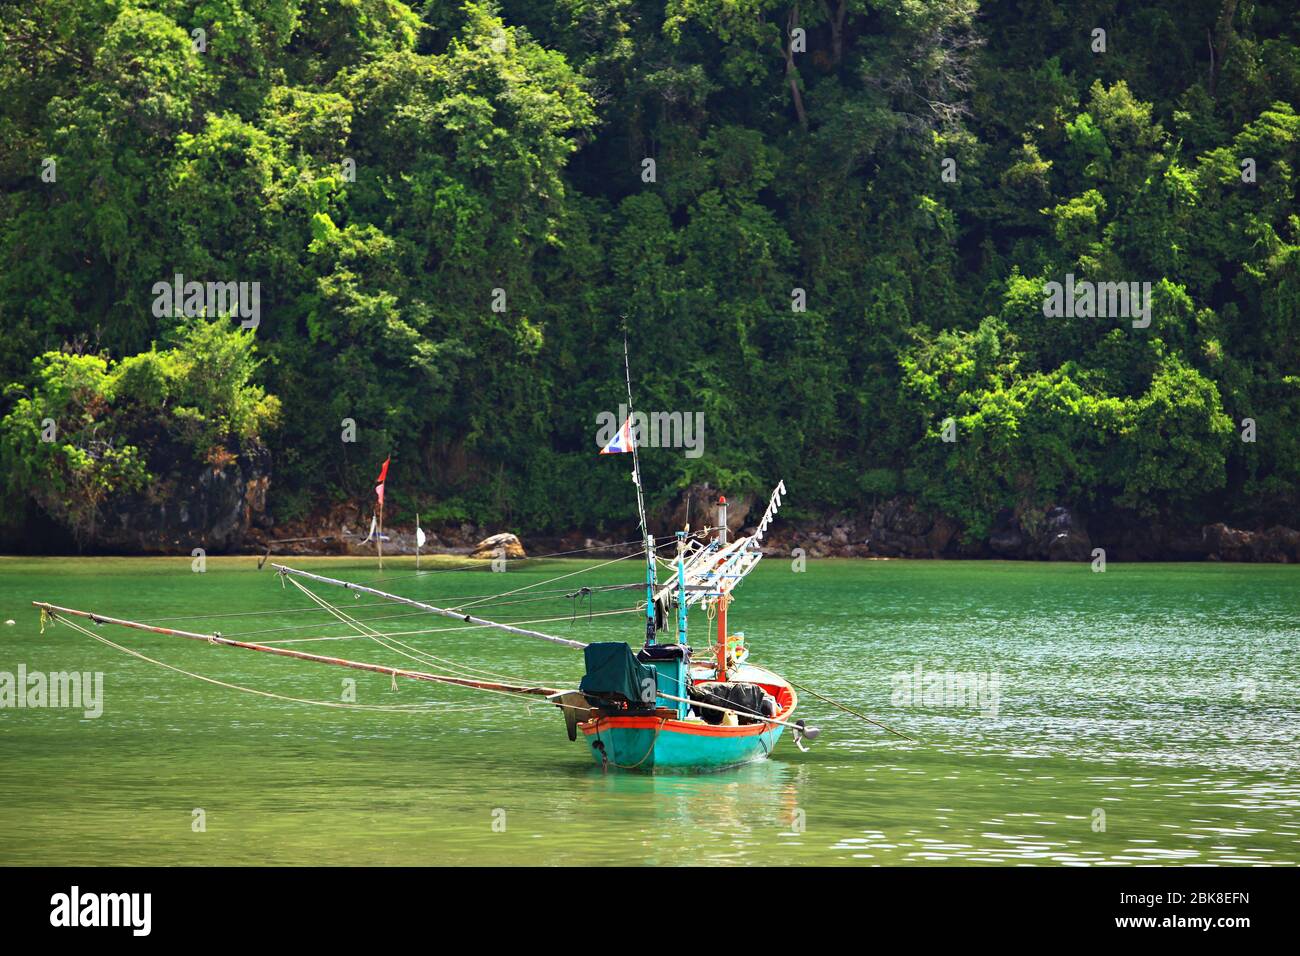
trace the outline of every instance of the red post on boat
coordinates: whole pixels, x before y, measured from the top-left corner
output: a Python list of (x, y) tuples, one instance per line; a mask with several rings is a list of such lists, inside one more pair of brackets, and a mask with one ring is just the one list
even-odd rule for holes
[[(727, 678), (726, 660), (727, 648), (727, 613), (728, 595), (724, 593), (717, 600), (717, 668), (716, 679), (724, 682)], [(720, 496), (718, 504), (719, 546), (724, 546), (727, 542), (728, 529), (727, 522), (727, 502), (725, 496)]]

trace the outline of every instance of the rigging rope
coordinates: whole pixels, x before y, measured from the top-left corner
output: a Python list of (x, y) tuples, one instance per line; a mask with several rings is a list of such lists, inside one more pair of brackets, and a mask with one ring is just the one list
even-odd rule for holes
[[(403, 632), (387, 632), (388, 637), (402, 637), (486, 628), (494, 626), (494, 624), (465, 624), (451, 627), (430, 628)], [(317, 641), (348, 640), (362, 635), (342, 635), (313, 638), (301, 638), (261, 642), (271, 646)], [(633, 607), (592, 613), (592, 617), (599, 617), (633, 613), (641, 613), (645, 610), (643, 602)], [(570, 620), (566, 617), (552, 617), (548, 618), (506, 622), (512, 626), (562, 622)], [(241, 635), (231, 635), (237, 637)]]
[[(588, 568), (579, 569), (547, 580), (523, 586), (495, 595), (495, 597), (506, 597), (532, 588), (540, 584), (544, 584), (568, 578), (578, 574), (595, 570), (626, 560), (631, 557), (639, 557), (640, 553), (635, 552)], [(450, 610), (459, 611), (485, 603), (482, 600), (449, 607)]]
[[(609, 550), (636, 545), (643, 549), (632, 554), (643, 554), (644, 541), (634, 540), (578, 549), (527, 556), (523, 558), (512, 559), (516, 564), (525, 561), (538, 561), (584, 553)], [(424, 575), (446, 573), (461, 571), (491, 571), (490, 565), (485, 565), (482, 558), (475, 563), (451, 568), (441, 568), (429, 570), (419, 569), (390, 568), (388, 573), (380, 573), (378, 577), (370, 579), (369, 583), (376, 583), (396, 576), (391, 572), (395, 571), (407, 574)]]
[[(340, 626), (340, 621), (322, 623), (316, 622), (259, 629), (251, 631), (239, 632), (239, 636), (254, 636), (263, 634), (311, 628)], [(377, 621), (428, 615), (429, 611), (415, 610), (364, 618), (367, 623)], [(530, 598), (487, 605), (488, 608), (510, 606), (516, 604), (525, 604), (557, 599), (554, 596), (543, 598)], [(358, 607), (392, 607), (392, 602), (386, 601), (375, 604), (353, 605), (354, 609)], [(637, 586), (613, 586), (618, 589), (630, 589)], [(302, 610), (318, 611), (322, 609), (318, 606)], [(595, 587), (589, 590), (606, 590), (610, 588)], [(520, 622), (502, 621), (498, 623), (522, 623)], [(563, 597), (568, 598), (570, 594), (566, 593)], [(561, 591), (567, 591), (567, 589), (555, 589)]]
[[(436, 702), (430, 702), (426, 705), (372, 705), (304, 699), (283, 695), (222, 681), (189, 671), (145, 655), (135, 650), (116, 643), (90, 630), (78, 622), (41, 609), (42, 634), (46, 621), (60, 622), (89, 637), (121, 652), (172, 671), (216, 686), (289, 702), (345, 709), (424, 714), (435, 713), (435, 708), (442, 706), (449, 711), (488, 710), (490, 705), (472, 706), (453, 704), (440, 705)], [(506, 696), (518, 701), (524, 696), (517, 692), (485, 687), (466, 688)], [(565, 709), (587, 711), (590, 707), (549, 700), (548, 704)], [(523, 701), (529, 705), (536, 702), (531, 696)], [(531, 706), (526, 706), (527, 713), (533, 714)]]
[[(197, 619), (276, 616), (307, 612), (317, 612), (321, 609), (316, 606), (292, 608), (274, 608), (262, 610), (237, 612), (220, 611), (142, 619), (142, 623), (158, 624)], [(443, 598), (448, 601), (458, 601), (491, 600), (503, 595), (499, 594), (478, 594)], [(640, 589), (641, 585), (615, 584), (617, 585), (592, 585), (592, 590)], [(391, 601), (377, 601), (368, 603), (351, 605), (354, 610), (381, 607), (391, 607)], [(500, 604), (486, 606), (506, 606), (514, 604), (533, 603), (554, 598), (531, 597), (517, 601), (500, 602)], [(569, 587), (548, 589), (534, 593), (566, 596), (571, 591)], [(301, 627), (315, 626), (308, 624)]]
[[(143, 623), (158, 624), (212, 618), (266, 617), (320, 611), (319, 606), (293, 608), (277, 608), (253, 611), (217, 611), (143, 619)], [(525, 588), (504, 592), (449, 597), (442, 600), (468, 602), (454, 607), (478, 606), (484, 608), (539, 602), (550, 598), (531, 597), (517, 601), (496, 602), (498, 598), (505, 597)], [(525, 589), (531, 590), (541, 584), (546, 584), (581, 573), (598, 569), (622, 560), (643, 555), (643, 550), (601, 564), (537, 582)], [(589, 548), (533, 556), (516, 561), (543, 559), (636, 544), (641, 542), (629, 541)], [(469, 566), (431, 570), (420, 570), (419, 575), (459, 571), (482, 570), (481, 564)], [(642, 587), (638, 584), (592, 585), (591, 591), (634, 589)], [(322, 626), (317, 624), (262, 629), (244, 633), (251, 636), (281, 630)], [(568, 596), (572, 590), (566, 587), (534, 591), (535, 594), (550, 594)], [(378, 601), (353, 606), (354, 610), (359, 609), (391, 606), (389, 601)], [(711, 526), (688, 533), (688, 537), (702, 536), (717, 530)], [(657, 551), (676, 546), (674, 541), (655, 546)], [(379, 577), (376, 581), (396, 576), (390, 573)], [(423, 612), (411, 612), (411, 616)]]
[(480, 668), (455, 663), (420, 650), (404, 642), (394, 640), (392, 636), (368, 627), (327, 602), (296, 579), (290, 578), (292, 584), (327, 611), (354, 628), (360, 635), (369, 637), (381, 646), (422, 664), (437, 663), (452, 671), (453, 676), (467, 677), (473, 679), (488, 677), (514, 683), (528, 683), (519, 679)]
[(150, 657), (95, 633), (79, 623), (60, 616), (59, 621), (79, 632), (109, 647), (147, 662), (204, 682), (225, 688), (283, 701), (342, 709), (404, 713), (431, 713), (434, 708), (440, 706), (435, 702), (419, 705), (371, 705), (355, 703), (324, 701), (293, 697), (222, 681), (192, 672)]

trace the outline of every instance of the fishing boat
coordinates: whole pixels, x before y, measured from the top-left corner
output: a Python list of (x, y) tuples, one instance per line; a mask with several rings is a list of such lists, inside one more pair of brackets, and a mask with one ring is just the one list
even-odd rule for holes
[[(676, 557), (660, 585), (657, 548), (647, 522), (639, 464), (636, 418), (625, 342), (625, 364), (628, 416), (621, 430), (601, 452), (629, 452), (646, 563), (645, 634), (643, 646), (635, 654), (629, 644), (614, 642), (590, 645), (584, 650), (586, 671), (577, 692), (554, 695), (552, 700), (564, 707), (571, 741), (580, 734), (603, 769), (658, 771), (712, 771), (738, 766), (771, 755), (785, 727), (792, 727), (799, 748), (819, 732), (793, 719), (798, 700), (793, 686), (775, 673), (750, 664), (743, 633), (731, 634), (727, 614), (735, 589), (762, 558), (761, 542), (786, 493), (783, 480), (772, 493), (764, 515), (752, 534), (730, 540), (726, 497), (719, 498), (716, 526), (708, 538), (691, 537), (689, 527), (675, 533)], [(688, 609), (701, 604), (716, 621), (716, 640), (701, 659), (695, 659), (688, 638)], [(674, 607), (677, 621), (675, 640), (669, 644), (656, 641)]]
[[(697, 771), (720, 770), (765, 758), (772, 753), (785, 728), (791, 727), (800, 747), (818, 731), (793, 720), (798, 701), (794, 687), (776, 673), (749, 663), (744, 634), (728, 631), (728, 611), (735, 587), (752, 571), (762, 556), (760, 542), (785, 490), (782, 482), (774, 492), (763, 519), (753, 534), (728, 542), (726, 498), (719, 500), (717, 534), (709, 541), (687, 541), (688, 531), (678, 532), (674, 572), (662, 586), (657, 583), (654, 540), (648, 536), (646, 641), (636, 653), (627, 643), (612, 642), (588, 645), (585, 651), (586, 672), (577, 692), (560, 693), (551, 699), (565, 707), (570, 739), (582, 738), (601, 767), (622, 770)], [(689, 607), (702, 603), (716, 622), (716, 639), (701, 659), (695, 659), (687, 640)], [(676, 640), (665, 643), (656, 641), (671, 608), (676, 608)]]
[[(405, 595), (279, 563), (270, 564), (279, 579), (313, 600), (313, 605), (382, 646), (423, 663), (440, 660), (358, 618), (345, 605), (331, 603), (307, 585), (320, 584), (454, 619), (466, 627), (487, 627), (584, 651), (585, 672), (576, 690), (516, 683), (465, 673), (439, 673), (320, 654), (215, 631), (200, 632), (36, 601), (42, 628), (60, 622), (115, 649), (210, 683), (273, 697), (281, 696), (213, 680), (156, 660), (109, 639), (80, 622), (113, 626), (386, 675), (520, 697), (544, 698), (563, 712), (570, 740), (582, 740), (596, 763), (604, 770), (651, 771), (718, 771), (768, 757), (788, 727), (801, 750), (819, 731), (793, 719), (798, 700), (794, 686), (776, 673), (750, 663), (745, 634), (728, 630), (729, 610), (735, 588), (761, 559), (760, 541), (781, 500), (785, 485), (779, 484), (755, 533), (728, 541), (725, 498), (719, 503), (718, 526), (701, 532), (677, 532), (675, 559), (661, 558), (652, 536), (646, 535), (645, 600), (631, 610), (645, 613), (644, 640), (636, 651), (626, 642), (584, 642), (468, 613), (463, 607), (446, 607)], [(716, 623), (716, 638), (698, 659), (686, 642), (689, 608), (699, 605)], [(668, 634), (671, 611), (675, 609), (676, 633)], [(613, 585), (612, 590), (640, 585)]]
[[(761, 561), (763, 538), (787, 491), (779, 481), (760, 521), (750, 534), (731, 538), (725, 496), (718, 501), (716, 525), (677, 531), (667, 546), (676, 552), (664, 557), (649, 529), (641, 483), (636, 421), (628, 372), (628, 419), (604, 452), (631, 453), (642, 547), (627, 557), (644, 556), (644, 583), (579, 589), (568, 598), (601, 590), (644, 589), (644, 598), (632, 607), (609, 613), (644, 613), (644, 634), (636, 641), (583, 642), (507, 622), (480, 617), (466, 610), (501, 594), (449, 606), (275, 562), (271, 565), (281, 583), (308, 597), (316, 608), (355, 634), (423, 666), (417, 669), (331, 656), (217, 631), (194, 631), (154, 622), (141, 622), (35, 600), (43, 625), (59, 622), (123, 652), (210, 683), (273, 697), (280, 695), (218, 681), (145, 656), (140, 650), (118, 644), (82, 624), (109, 625), (385, 675), (398, 679), (430, 682), (531, 699), (543, 698), (563, 712), (570, 741), (581, 741), (602, 770), (651, 772), (718, 771), (769, 757), (787, 728), (801, 751), (819, 732), (794, 717), (798, 702), (794, 683), (750, 662), (745, 635), (729, 628), (729, 611), (736, 589)], [(343, 604), (331, 602), (310, 585), (334, 587), (458, 621), (460, 627), (484, 627), (583, 651), (585, 671), (576, 688), (557, 688), (519, 683), (438, 657), (361, 618)], [(688, 640), (689, 611), (694, 606), (710, 619), (711, 641), (697, 657)], [(537, 585), (526, 585), (504, 593), (513, 596)], [(380, 504), (387, 461), (378, 488)], [(440, 671), (423, 669), (436, 662)], [(296, 645), (317, 638), (288, 641)]]

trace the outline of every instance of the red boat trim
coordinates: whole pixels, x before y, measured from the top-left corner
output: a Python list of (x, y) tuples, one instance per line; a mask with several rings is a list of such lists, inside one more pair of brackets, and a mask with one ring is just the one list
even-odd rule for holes
[[(724, 726), (646, 716), (613, 717), (602, 716), (578, 725), (587, 737), (605, 730), (624, 729), (632, 730), (661, 728), (675, 733), (711, 737), (735, 737), (756, 736), (774, 729), (774, 725), (764, 722), (734, 726)], [(787, 720), (796, 707), (797, 699), (793, 691), (786, 687), (769, 687), (769, 692), (775, 691), (779, 701), (787, 693), (789, 697), (787, 705), (776, 715), (776, 719)]]

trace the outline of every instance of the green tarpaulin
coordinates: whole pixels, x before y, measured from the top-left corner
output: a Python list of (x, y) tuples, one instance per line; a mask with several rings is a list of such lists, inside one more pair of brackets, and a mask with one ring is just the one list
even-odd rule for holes
[(609, 706), (610, 699), (629, 702), (633, 707), (653, 707), (657, 688), (655, 668), (637, 661), (629, 645), (622, 642), (598, 642), (587, 645), (584, 652), (586, 671), (579, 688), (594, 706)]

